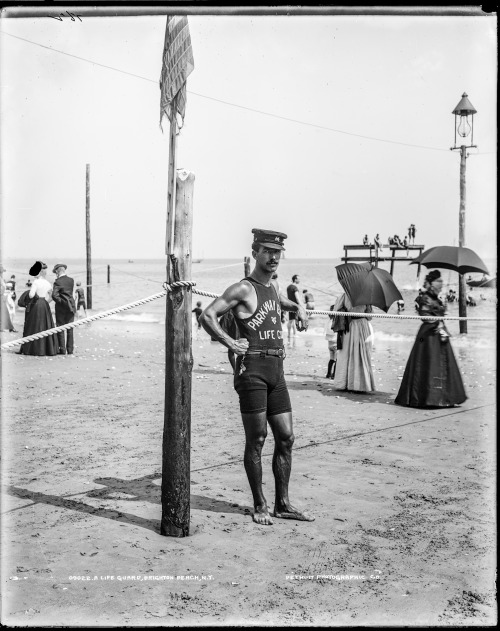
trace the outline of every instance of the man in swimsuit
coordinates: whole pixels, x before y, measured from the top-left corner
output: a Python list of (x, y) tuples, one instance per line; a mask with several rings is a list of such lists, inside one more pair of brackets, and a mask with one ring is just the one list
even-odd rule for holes
[[(246, 437), (244, 464), (253, 496), (254, 508), (253, 520), (258, 524), (269, 525), (273, 523), (262, 487), (262, 475), (261, 454), (267, 434), (267, 422), (273, 432), (275, 443), (272, 467), (275, 480), (275, 501), (273, 517), (311, 522), (314, 518), (292, 506), (288, 497), (288, 488), (291, 471), (293, 436), (292, 410), (283, 370), (284, 349), (281, 317), (281, 309), (296, 312), (298, 331), (307, 330), (307, 314), (303, 306), (290, 300), (280, 292), (277, 281), (272, 278), (279, 265), (285, 234), (267, 230), (253, 229), (252, 255), (255, 260), (255, 267), (249, 276), (228, 288), (205, 309), (200, 317), (201, 324), (211, 337), (216, 339), (236, 355), (234, 386), (239, 396), (241, 413)], [(231, 309), (237, 322), (240, 339), (234, 339), (223, 330), (218, 319)]]
[[(298, 286), (300, 279), (298, 275), (294, 275), (292, 278), (292, 282), (287, 288), (287, 299), (300, 305), (301, 301)], [(294, 311), (289, 311), (288, 330), (288, 339), (290, 342), (292, 331), (295, 338), (296, 330), (296, 317), (297, 313)]]

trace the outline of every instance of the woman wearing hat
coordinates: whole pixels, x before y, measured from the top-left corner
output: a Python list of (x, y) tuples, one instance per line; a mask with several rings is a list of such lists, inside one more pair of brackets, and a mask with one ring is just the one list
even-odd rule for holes
[[(395, 400), (396, 404), (406, 406), (418, 408), (437, 407), (452, 407), (463, 402), (467, 399), (458, 366), (449, 340), (450, 335), (446, 328), (443, 320), (431, 320), (423, 322), (417, 334), (416, 340), (407, 363), (399, 392)], [(443, 282), (439, 270), (433, 270), (426, 276), (424, 285), (425, 290), (419, 298), (418, 312), (421, 316), (445, 316), (446, 307), (439, 297)]]
[[(52, 299), (52, 285), (45, 279), (46, 275), (47, 265), (38, 261), (29, 269), (29, 275), (35, 277), (29, 292), (29, 302), (26, 308), (25, 322), (23, 333), (23, 337), (35, 334), (55, 327), (49, 303)], [(50, 335), (33, 341), (24, 343), (21, 347), (20, 354), (28, 355), (47, 356), (52, 356), (58, 353), (57, 335)]]

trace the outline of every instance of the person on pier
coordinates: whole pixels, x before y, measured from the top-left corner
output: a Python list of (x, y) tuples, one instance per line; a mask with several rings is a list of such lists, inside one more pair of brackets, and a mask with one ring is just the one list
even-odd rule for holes
[[(293, 506), (288, 498), (288, 490), (292, 459), (292, 448), (294, 440), (291, 403), (284, 375), (283, 364), (285, 354), (282, 325), (280, 316), (282, 309), (296, 313), (298, 331), (307, 329), (307, 313), (303, 306), (289, 299), (280, 292), (277, 281), (272, 278), (278, 267), (286, 234), (269, 230), (253, 229), (252, 255), (256, 264), (250, 275), (229, 287), (204, 310), (200, 317), (201, 324), (208, 334), (234, 353), (236, 357), (234, 380), (234, 387), (239, 396), (240, 410), (246, 437), (244, 464), (254, 501), (253, 519), (257, 524), (271, 525), (273, 521), (262, 487), (262, 473), (261, 454), (267, 434), (267, 423), (271, 427), (275, 442), (272, 468), (275, 480), (275, 500), (273, 516), (277, 518), (312, 521), (313, 517)], [(232, 309), (241, 338), (235, 339), (227, 334), (219, 324), (219, 318)]]

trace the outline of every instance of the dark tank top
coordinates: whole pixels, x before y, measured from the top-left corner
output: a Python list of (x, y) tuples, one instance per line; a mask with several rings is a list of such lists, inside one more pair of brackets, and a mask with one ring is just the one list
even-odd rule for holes
[(287, 290), (287, 295), (288, 299), (296, 303), (297, 303), (296, 294), (296, 292), (298, 289), (296, 285), (292, 283), (293, 284), (288, 285)]
[(257, 296), (257, 307), (252, 316), (242, 319), (236, 318), (241, 335), (249, 341), (249, 350), (258, 350), (283, 348), (283, 337), (281, 319), (281, 309), (279, 297), (274, 286), (272, 284), (268, 287), (258, 282), (248, 276), (245, 280), (251, 283), (255, 288)]

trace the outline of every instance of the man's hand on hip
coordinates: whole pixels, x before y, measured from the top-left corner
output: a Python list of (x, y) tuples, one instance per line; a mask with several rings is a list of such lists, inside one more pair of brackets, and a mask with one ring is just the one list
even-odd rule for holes
[(237, 355), (245, 355), (246, 352), (248, 348), (249, 344), (248, 340), (247, 340), (243, 338), (239, 338), (241, 339), (234, 340), (234, 342), (230, 350), (236, 354)]

